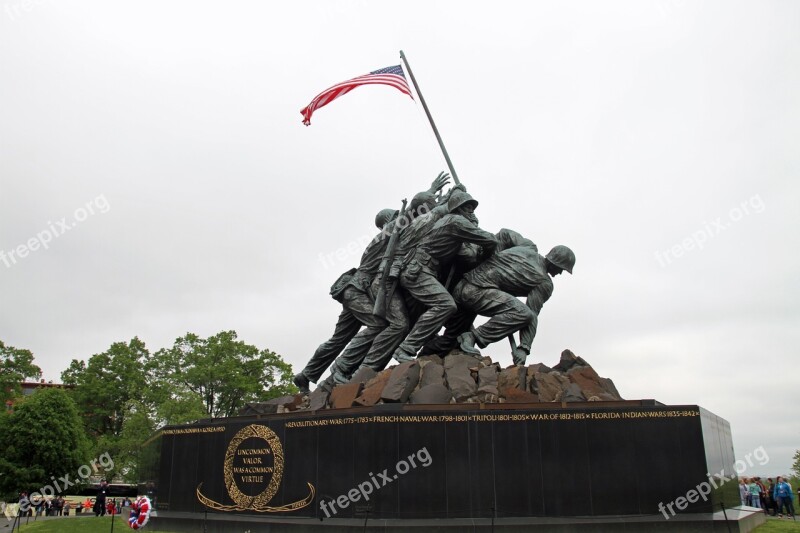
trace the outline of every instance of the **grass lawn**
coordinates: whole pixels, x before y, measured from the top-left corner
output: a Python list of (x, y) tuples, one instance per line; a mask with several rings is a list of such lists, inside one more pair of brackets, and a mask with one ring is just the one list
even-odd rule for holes
[[(111, 517), (103, 517), (87, 516), (85, 517), (73, 517), (58, 519), (40, 520), (36, 522), (30, 521), (27, 526), (23, 520), (20, 533), (109, 533), (111, 529)], [(764, 525), (753, 531), (757, 533), (787, 533), (791, 532), (800, 533), (800, 518), (796, 521), (769, 517)], [(123, 533), (130, 530), (123, 516), (117, 515), (115, 519), (114, 528), (115, 532)], [(170, 533), (158, 528), (155, 522), (151, 522), (142, 531), (151, 531), (161, 533)], [(0, 533), (5, 529), (2, 525), (0, 529)]]
[[(40, 520), (34, 523), (32, 519), (27, 526), (22, 521), (21, 533), (109, 533), (111, 529), (111, 517), (103, 517), (87, 516), (83, 517), (58, 518), (46, 520)], [(132, 531), (128, 526), (125, 519), (120, 515), (116, 515), (113, 532), (123, 533), (127, 531)], [(142, 530), (163, 533), (170, 533), (153, 526), (155, 522), (151, 522)], [(6, 529), (0, 526), (0, 532)], [(10, 532), (10, 527), (6, 530)]]
[(780, 519), (769, 517), (768, 516), (766, 524), (763, 525), (753, 530), (758, 533), (771, 533), (796, 532), (800, 532), (800, 519), (793, 521), (790, 519)]

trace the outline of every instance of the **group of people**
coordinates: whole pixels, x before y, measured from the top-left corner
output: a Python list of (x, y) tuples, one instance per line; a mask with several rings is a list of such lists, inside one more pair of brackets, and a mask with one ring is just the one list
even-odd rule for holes
[[(540, 255), (535, 244), (515, 231), (504, 228), (494, 235), (480, 228), (475, 212), (478, 203), (460, 183), (441, 194), (451, 177), (441, 172), (428, 190), (416, 194), (404, 210), (382, 209), (376, 216), (375, 225), (381, 231), (366, 247), (358, 267), (345, 272), (331, 288), (331, 296), (343, 305), (332, 337), (320, 345), (304, 369), (293, 378), (301, 392), (308, 392), (310, 383), (317, 382), (330, 366), (332, 383), (345, 383), (363, 366), (379, 372), (393, 359), (399, 362), (413, 361), (418, 355), (445, 354), (458, 346), (464, 353), (480, 356), (480, 349), (507, 337), (511, 339), (513, 363), (524, 364), (536, 333), (539, 313), (553, 291), (553, 277), (565, 271), (572, 273), (575, 262), (575, 254), (567, 246), (556, 246), (545, 256)], [(489, 321), (477, 328), (472, 325), (478, 315), (490, 317)], [(518, 331), (520, 335), (519, 346), (512, 336)], [(528, 298), (524, 304), (518, 297)]]
[[(763, 483), (760, 477), (742, 478), (739, 485), (741, 504), (744, 505), (763, 509), (766, 514), (783, 518), (784, 510), (787, 517), (794, 518), (793, 489), (787, 480), (779, 475), (774, 482), (772, 478), (767, 478), (767, 485)], [(797, 495), (800, 499), (800, 488)]]
[(73, 506), (71, 502), (61, 496), (50, 498), (41, 497), (33, 501), (29, 500), (28, 493), (23, 491), (20, 495), (20, 507), (23, 511), (20, 516), (67, 516)]
[(96, 516), (100, 516), (120, 514), (124, 508), (132, 508), (133, 504), (130, 499), (126, 497), (120, 500), (115, 498), (108, 500), (106, 496), (109, 488), (108, 482), (104, 479), (100, 484), (96, 498), (87, 498), (82, 502), (74, 503), (60, 495), (52, 497), (45, 497), (41, 496), (34, 500), (29, 500), (28, 493), (24, 491), (20, 493), (20, 516), (42, 516), (69, 516), (70, 512), (74, 507), (76, 515), (82, 512), (86, 514), (93, 512)]
[[(69, 516), (71, 510), (75, 509), (75, 514), (93, 512), (97, 516), (103, 516), (106, 514), (117, 514), (121, 513), (123, 508), (131, 506), (131, 499), (125, 498), (119, 501), (115, 498), (108, 501), (104, 498), (87, 498), (82, 502), (75, 503), (59, 495), (55, 497), (49, 498), (42, 497), (32, 503), (32, 505), (26, 506), (26, 511), (20, 516)], [(27, 501), (28, 496), (26, 492), (22, 492), (20, 498), (20, 502)]]

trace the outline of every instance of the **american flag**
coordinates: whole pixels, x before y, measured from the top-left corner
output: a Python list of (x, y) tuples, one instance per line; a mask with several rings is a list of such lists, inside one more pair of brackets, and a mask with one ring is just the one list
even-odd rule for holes
[(413, 98), (410, 89), (400, 65), (396, 65), (377, 70), (369, 73), (337, 84), (327, 89), (315, 97), (308, 106), (301, 110), (303, 117), (303, 122), (306, 126), (310, 125), (310, 120), (313, 112), (355, 88), (362, 85), (375, 84), (383, 84), (392, 86)]

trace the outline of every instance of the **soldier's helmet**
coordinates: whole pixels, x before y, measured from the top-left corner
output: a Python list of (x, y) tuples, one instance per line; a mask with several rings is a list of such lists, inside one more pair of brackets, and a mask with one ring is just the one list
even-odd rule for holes
[[(430, 211), (436, 204), (436, 196), (432, 193), (428, 191), (424, 191), (416, 194), (411, 201), (407, 211), (418, 214), (424, 214), (425, 210)], [(426, 205), (424, 209), (420, 210), (422, 205)]]
[(451, 214), (459, 208), (470, 203), (475, 209), (478, 205), (478, 201), (473, 198), (472, 196), (467, 193), (460, 190), (457, 190), (453, 192), (448, 200), (448, 210)]
[(378, 212), (375, 218), (375, 224), (378, 229), (382, 229), (386, 224), (399, 214), (399, 211), (390, 208), (386, 208)]
[(562, 245), (559, 245), (552, 248), (546, 257), (552, 264), (565, 270), (571, 274), (576, 260), (574, 252), (566, 246)]

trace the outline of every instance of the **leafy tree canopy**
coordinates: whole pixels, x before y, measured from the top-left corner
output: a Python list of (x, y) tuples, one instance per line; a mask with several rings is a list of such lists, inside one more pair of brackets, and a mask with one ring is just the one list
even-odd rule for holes
[(70, 365), (61, 375), (63, 383), (75, 386), (72, 393), (84, 417), (87, 430), (94, 438), (106, 435), (119, 436), (129, 412), (128, 406), (132, 400), (140, 400), (145, 392), (147, 383), (144, 365), (150, 353), (143, 342), (135, 337), (131, 341), (114, 343), (107, 351), (92, 356), (88, 362), (73, 360)]
[(0, 393), (3, 403), (12, 398), (19, 396), (21, 390), (20, 383), (26, 378), (31, 378), (41, 376), (41, 369), (37, 366), (33, 364), (34, 357), (30, 350), (20, 349), (5, 345), (4, 341), (0, 341)]
[[(38, 489), (34, 485), (48, 476), (73, 471), (75, 457), (109, 455), (114, 465), (99, 473), (109, 478), (119, 476), (131, 482), (140, 481), (142, 464), (154, 463), (143, 444), (163, 424), (180, 424), (207, 417), (223, 417), (235, 415), (246, 403), (260, 401), (297, 392), (292, 380), (292, 368), (273, 352), (256, 348), (239, 340), (235, 331), (224, 331), (205, 339), (191, 333), (177, 339), (172, 347), (151, 354), (143, 342), (135, 337), (128, 342), (115, 342), (104, 352), (91, 356), (87, 361), (73, 360), (61, 376), (63, 383), (74, 386), (68, 391), (49, 389), (39, 390), (10, 414), (0, 412), (0, 443), (11, 452), (0, 457), (0, 490), (18, 491), (22, 488)], [(25, 376), (35, 376), (41, 373), (29, 351), (7, 347), (0, 341), (0, 353), (3, 357), (2, 379), (10, 385), (2, 390), (12, 391)], [(67, 430), (58, 425), (59, 435), (46, 437), (33, 420), (40, 413), (51, 413), (44, 417), (78, 430), (82, 437), (61, 435)], [(52, 394), (58, 394), (70, 401), (67, 416), (53, 414), (55, 403)], [(55, 450), (68, 450), (74, 457), (53, 466)], [(19, 451), (34, 442), (41, 445), (34, 454)]]
[(89, 464), (90, 459), (89, 446), (76, 405), (64, 390), (55, 388), (41, 388), (34, 394), (15, 404), (13, 412), (0, 416), (0, 446), (4, 451), (0, 464), (0, 493), (13, 496), (22, 490), (39, 491), (42, 486), (53, 485), (53, 480), (68, 475), (71, 482), (80, 479), (78, 473), (80, 467)]
[[(205, 416), (218, 417), (232, 416), (248, 402), (262, 401), (297, 391), (291, 381), (291, 367), (272, 351), (262, 350), (238, 340), (236, 331), (224, 331), (205, 339), (191, 333), (177, 339), (172, 348), (159, 350), (152, 359), (152, 368), (159, 381), (161, 397), (159, 403), (162, 407), (162, 415), (168, 422), (167, 414), (185, 418), (187, 408), (194, 416), (197, 407), (202, 406)], [(176, 409), (177, 400), (181, 403), (184, 410)]]

